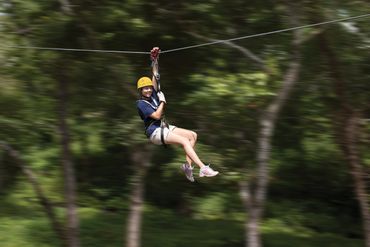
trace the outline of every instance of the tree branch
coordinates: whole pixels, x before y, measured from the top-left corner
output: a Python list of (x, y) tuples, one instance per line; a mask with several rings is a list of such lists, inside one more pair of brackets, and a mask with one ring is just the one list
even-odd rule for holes
[[(240, 51), (246, 58), (251, 60), (257, 62), (262, 69), (267, 72), (268, 72), (268, 69), (264, 61), (248, 49), (234, 43), (230, 41), (226, 41), (221, 43), (227, 46), (229, 46)], [(218, 41), (220, 40), (214, 39), (212, 39), (196, 33), (192, 32), (186, 32), (196, 38), (204, 40), (213, 42), (214, 41)]]

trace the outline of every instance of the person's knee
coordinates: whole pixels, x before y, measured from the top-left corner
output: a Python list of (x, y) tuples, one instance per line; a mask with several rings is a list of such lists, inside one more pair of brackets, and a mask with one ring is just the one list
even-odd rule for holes
[(195, 131), (191, 131), (192, 138), (196, 143), (197, 137), (197, 133)]
[(184, 146), (188, 144), (189, 142), (188, 138), (182, 136), (178, 136), (178, 142), (182, 145)]
[(191, 143), (189, 139), (185, 138), (182, 138), (181, 143), (184, 148), (191, 147)]

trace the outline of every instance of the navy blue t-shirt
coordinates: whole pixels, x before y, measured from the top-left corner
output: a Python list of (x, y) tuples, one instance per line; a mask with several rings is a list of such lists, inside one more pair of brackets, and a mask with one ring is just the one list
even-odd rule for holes
[(149, 125), (150, 122), (155, 121), (146, 131), (146, 134), (149, 138), (156, 128), (160, 127), (160, 120), (157, 120), (150, 117), (150, 115), (156, 111), (160, 103), (158, 98), (157, 93), (154, 89), (150, 99), (151, 100), (138, 100), (137, 102), (137, 106), (138, 112), (141, 118), (144, 122), (144, 126)]

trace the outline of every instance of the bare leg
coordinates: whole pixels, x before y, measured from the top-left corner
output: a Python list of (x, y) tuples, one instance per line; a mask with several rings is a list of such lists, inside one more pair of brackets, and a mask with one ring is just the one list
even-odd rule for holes
[[(193, 145), (195, 145), (195, 138), (191, 141), (186, 137), (180, 135), (175, 132), (175, 128), (174, 131), (170, 132), (166, 140), (167, 144), (175, 144), (182, 145), (185, 152), (187, 156), (187, 161), (190, 162), (191, 165), (191, 161), (195, 162), (201, 169), (204, 165), (205, 164), (201, 161), (196, 153), (193, 148)], [(180, 128), (180, 132), (182, 131)]]
[[(175, 128), (172, 132), (183, 137), (187, 138), (190, 142), (190, 143), (193, 148), (194, 149), (197, 139), (197, 133), (193, 131), (181, 128)], [(192, 160), (187, 154), (186, 156), (186, 160), (189, 165), (193, 164), (192, 163)]]

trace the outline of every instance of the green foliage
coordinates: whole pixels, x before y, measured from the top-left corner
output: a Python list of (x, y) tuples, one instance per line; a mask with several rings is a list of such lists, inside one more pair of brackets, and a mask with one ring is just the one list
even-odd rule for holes
[[(14, 45), (95, 49), (147, 51), (158, 44), (164, 50), (188, 45), (291, 27), (282, 11), (288, 5), (271, 1), (218, 0), (198, 1), (166, 1), (152, 2), (137, 0), (80, 1), (72, 4), (73, 14), (67, 15), (61, 11), (61, 1), (44, 1), (16, 0), (0, 6), (0, 30), (3, 38), (0, 47), (0, 139), (10, 143), (33, 170), (48, 197), (57, 207), (58, 218), (63, 219), (64, 183), (60, 162), (60, 137), (57, 131), (57, 82), (63, 73), (68, 86), (67, 118), (78, 185), (78, 205), (80, 209), (82, 246), (122, 246), (130, 193), (129, 182), (133, 173), (132, 149), (149, 142), (143, 133), (143, 125), (137, 114), (135, 104), (136, 97), (135, 82), (139, 75), (150, 75), (149, 57), (140, 55), (63, 52), (9, 48)], [(231, 47), (221, 44), (161, 55), (161, 77), (167, 100), (166, 115), (172, 124), (198, 132), (197, 152), (201, 158), (221, 172), (220, 176), (210, 179), (196, 177), (196, 183), (189, 183), (178, 168), (185, 159), (182, 147), (154, 147), (152, 163), (145, 181), (145, 210), (143, 228), (143, 247), (195, 246), (244, 246), (244, 222), (247, 215), (239, 196), (238, 181), (246, 178), (252, 181), (255, 175), (255, 162), (260, 115), (277, 93), (290, 59), (292, 33), (287, 33), (236, 41), (237, 45), (246, 48), (261, 60), (268, 69), (268, 74), (258, 63)], [(335, 135), (336, 122), (334, 118), (338, 105), (327, 60), (320, 49), (320, 40), (314, 35), (318, 28), (305, 29), (304, 37), (310, 37), (302, 46), (302, 71), (298, 83), (279, 118), (272, 144), (271, 178), (265, 222), (261, 222), (264, 246), (347, 246), (362, 246), (361, 220), (348, 168)], [(13, 159), (1, 151), (0, 158), (0, 241), (2, 246), (57, 246), (58, 242), (32, 188)], [(360, 21), (325, 26), (322, 31), (329, 37), (328, 41), (338, 59), (341, 77), (345, 82), (345, 96), (353, 109), (363, 114), (359, 147), (363, 165), (369, 166), (368, 118), (369, 106), (369, 27), (367, 21)], [(368, 5), (367, 1), (323, 2), (298, 1), (301, 23), (360, 14)]]
[[(194, 246), (243, 246), (243, 230), (242, 217), (238, 220), (220, 220), (193, 219), (176, 214), (170, 211), (152, 207), (146, 207), (144, 216), (143, 235), (143, 246), (163, 246), (167, 247), (178, 246), (187, 246), (190, 242)], [(48, 222), (44, 216), (38, 214), (24, 206), (23, 208), (13, 209), (13, 216), (1, 214), (2, 223), (0, 227), (2, 246), (9, 247), (17, 245), (38, 246), (49, 247), (58, 245)], [(336, 246), (353, 247), (362, 245), (362, 241), (331, 234), (319, 234), (307, 229), (295, 226), (277, 219), (270, 219), (263, 223), (263, 233), (264, 245), (288, 247), (301, 246)], [(122, 228), (127, 216), (122, 211), (112, 212), (89, 207), (83, 207), (78, 211), (81, 218), (81, 240), (83, 246), (116, 246), (123, 245)], [(1, 208), (4, 213), (4, 203)]]
[(263, 102), (263, 97), (273, 96), (275, 93), (270, 92), (267, 86), (267, 78), (266, 74), (258, 72), (259, 73), (243, 74), (239, 74), (217, 75), (207, 76), (199, 74), (191, 76), (191, 83), (200, 85), (198, 89), (188, 97), (184, 104), (188, 105), (197, 103), (198, 107), (207, 106), (212, 110), (211, 114), (224, 116), (225, 112), (222, 106), (227, 105), (231, 111), (240, 111), (252, 103), (254, 107), (262, 107), (257, 101)]
[(223, 212), (224, 212), (226, 208), (225, 207), (227, 198), (226, 195), (220, 194), (221, 193), (217, 193), (213, 194), (207, 195), (201, 198), (198, 198), (194, 203), (194, 215), (196, 219), (213, 219), (224, 218)]

